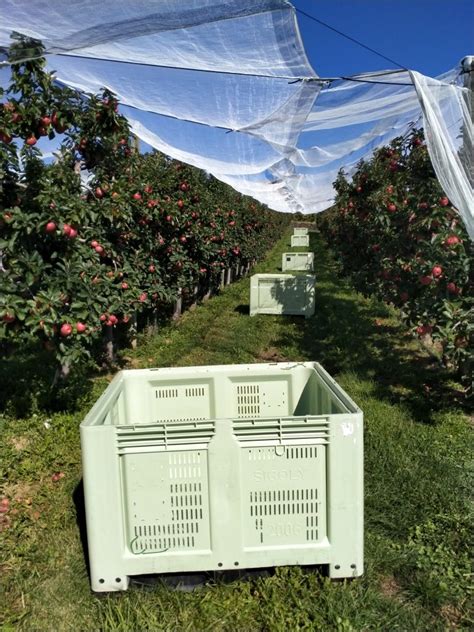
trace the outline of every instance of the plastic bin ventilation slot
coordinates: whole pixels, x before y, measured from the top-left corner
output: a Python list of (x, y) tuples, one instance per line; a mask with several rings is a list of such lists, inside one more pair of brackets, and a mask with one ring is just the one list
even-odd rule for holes
[(361, 575), (363, 568), (362, 412), (318, 363), (306, 362), (121, 371), (116, 376), (81, 424), (85, 499), (92, 588), (96, 591), (125, 590), (132, 575), (267, 567), (294, 564), (328, 564), (330, 577), (349, 577)]
[(282, 254), (282, 271), (303, 271), (312, 272), (314, 269), (314, 252), (296, 252), (294, 253), (288, 252)]

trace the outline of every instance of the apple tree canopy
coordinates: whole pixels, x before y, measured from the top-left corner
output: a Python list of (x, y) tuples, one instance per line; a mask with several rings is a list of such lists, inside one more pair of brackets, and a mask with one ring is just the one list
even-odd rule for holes
[[(135, 134), (149, 145), (177, 159), (207, 170), (219, 179), (281, 212), (317, 213), (331, 206), (336, 196), (332, 185), (341, 167), (350, 175), (360, 160), (371, 155), (374, 150), (415, 127), (424, 127), (429, 152), (436, 174), (450, 200), (457, 207), (472, 239), (474, 235), (471, 100), (459, 67), (433, 79), (410, 70), (391, 70), (342, 78), (320, 78), (308, 62), (300, 35), (294, 7), (286, 0), (71, 0), (62, 3), (43, 0), (2, 0), (0, 12), (0, 47), (8, 48), (15, 32), (41, 41), (45, 47), (48, 64), (60, 82), (89, 94), (105, 87), (116, 94)], [(0, 85), (8, 82), (8, 61), (0, 68)]]

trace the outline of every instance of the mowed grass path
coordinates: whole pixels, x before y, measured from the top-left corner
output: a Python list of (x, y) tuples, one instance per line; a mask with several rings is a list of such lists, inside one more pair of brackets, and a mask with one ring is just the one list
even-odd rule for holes
[[(190, 593), (174, 591), (160, 583), (149, 586), (134, 585), (125, 593), (94, 595), (90, 591), (81, 535), (82, 509), (79, 486), (81, 475), (78, 425), (88, 407), (106, 385), (106, 378), (93, 379), (78, 411), (51, 415), (41, 412), (22, 420), (7, 416), (1, 423), (0, 467), (3, 493), (11, 500), (10, 527), (0, 534), (2, 553), (0, 572), (0, 617), (6, 630), (210, 630), (266, 631), (311, 630), (438, 630), (470, 628), (473, 624), (469, 587), (469, 497), (472, 484), (472, 432), (452, 384), (433, 359), (402, 329), (395, 312), (358, 294), (339, 277), (326, 245), (315, 234), (311, 247), (315, 250), (317, 283), (316, 316), (306, 321), (298, 317), (248, 316), (249, 279), (242, 279), (157, 334), (140, 340), (137, 350), (123, 354), (131, 367), (167, 366), (288, 360), (317, 360), (324, 365), (365, 412), (366, 573), (361, 580), (333, 582), (313, 571), (283, 567), (268, 577), (228, 583), (217, 582)], [(282, 251), (288, 250), (289, 232), (255, 271), (270, 272), (280, 268)], [(50, 476), (57, 470), (66, 475), (54, 484)]]

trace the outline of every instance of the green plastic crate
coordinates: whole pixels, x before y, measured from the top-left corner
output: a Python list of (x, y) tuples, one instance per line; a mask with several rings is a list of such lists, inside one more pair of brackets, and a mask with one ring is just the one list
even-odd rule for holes
[(314, 253), (310, 252), (301, 252), (291, 253), (287, 252), (282, 254), (282, 271), (307, 271), (312, 272), (314, 269)]
[(291, 247), (309, 247), (309, 235), (292, 235), (291, 238)]
[(250, 317), (259, 314), (290, 315), (301, 315), (308, 318), (315, 313), (315, 276), (302, 274), (295, 275), (289, 274), (256, 274), (251, 277), (250, 296)]
[(297, 228), (295, 227), (293, 230), (293, 235), (298, 236), (304, 235), (308, 235), (308, 228), (301, 228), (303, 227)]
[(81, 436), (87, 529), (92, 588), (95, 592), (125, 590), (132, 575), (258, 568), (282, 565), (328, 565), (330, 578), (358, 577), (363, 571), (363, 413), (317, 362), (127, 370), (117, 374), (81, 424)]

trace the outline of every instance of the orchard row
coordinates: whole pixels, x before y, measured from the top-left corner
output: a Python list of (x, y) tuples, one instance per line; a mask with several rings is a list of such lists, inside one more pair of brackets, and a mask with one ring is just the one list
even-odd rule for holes
[(432, 343), (440, 353), (446, 365), (460, 370), (467, 375), (469, 371), (469, 340), (472, 333), (472, 260), (469, 255), (469, 240), (458, 213), (443, 192), (434, 174), (421, 132), (414, 132), (409, 137), (396, 139), (390, 146), (378, 150), (370, 161), (361, 163), (350, 182), (342, 172), (335, 184), (338, 193), (335, 207), (323, 218), (321, 225), (328, 239), (342, 261), (343, 271), (351, 277), (359, 291), (367, 295), (373, 295), (400, 308), (403, 318), (414, 333)]
[[(246, 268), (259, 258), (281, 234), (290, 219), (238, 193), (207, 174), (156, 153), (141, 155), (132, 144), (126, 119), (119, 114), (117, 101), (110, 92), (87, 98), (54, 83), (52, 76), (44, 71), (44, 59), (37, 60), (13, 64), (11, 85), (3, 96), (0, 111), (1, 210), (0, 231), (1, 337), (18, 341), (40, 337), (59, 359), (70, 363), (82, 355), (106, 332), (119, 326), (126, 328), (144, 316), (164, 312), (180, 298), (204, 294), (220, 283), (222, 270)], [(41, 137), (48, 138), (57, 156), (48, 164), (36, 144)], [(22, 42), (12, 47), (12, 54), (21, 55)]]

